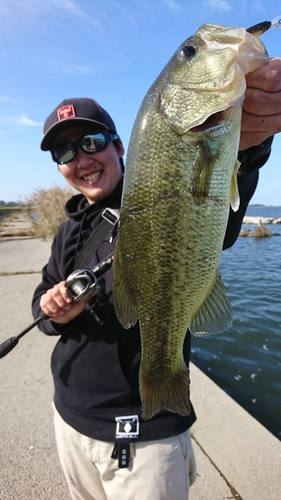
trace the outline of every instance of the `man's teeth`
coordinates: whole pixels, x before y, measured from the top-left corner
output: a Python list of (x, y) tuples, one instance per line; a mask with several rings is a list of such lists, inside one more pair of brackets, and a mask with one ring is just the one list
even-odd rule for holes
[(100, 175), (100, 172), (99, 172), (92, 174), (88, 176), (83, 177), (84, 180), (90, 182), (92, 182), (98, 179)]

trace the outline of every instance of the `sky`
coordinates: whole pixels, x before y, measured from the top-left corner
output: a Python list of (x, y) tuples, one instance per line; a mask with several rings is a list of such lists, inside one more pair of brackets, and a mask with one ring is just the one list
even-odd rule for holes
[[(0, 201), (24, 202), (36, 189), (47, 189), (56, 185), (64, 187), (65, 183), (49, 153), (40, 151), (44, 120), (64, 98), (79, 97), (93, 97), (112, 115), (126, 150), (136, 114), (143, 98), (150, 86), (181, 43), (196, 32), (201, 24), (206, 23), (248, 27), (265, 20), (270, 21), (281, 13), (281, 0), (72, 0), (0, 0), (0, 132), (1, 170)], [(270, 205), (281, 205), (281, 133), (275, 137), (271, 157), (261, 172), (259, 185), (251, 203)], [(281, 56), (281, 30), (271, 29), (261, 37), (270, 56)]]

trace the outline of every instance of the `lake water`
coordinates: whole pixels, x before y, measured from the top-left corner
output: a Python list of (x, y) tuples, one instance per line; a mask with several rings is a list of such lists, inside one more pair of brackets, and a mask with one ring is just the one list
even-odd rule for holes
[[(222, 334), (200, 338), (192, 336), (192, 361), (252, 415), (281, 440), (281, 225), (266, 225), (272, 232), (280, 234), (265, 238), (240, 237), (232, 248), (223, 252), (219, 267), (234, 311), (234, 320), (232, 328)], [(249, 206), (246, 215), (266, 217), (281, 217), (281, 207)], [(254, 229), (256, 225), (243, 225), (243, 229)]]

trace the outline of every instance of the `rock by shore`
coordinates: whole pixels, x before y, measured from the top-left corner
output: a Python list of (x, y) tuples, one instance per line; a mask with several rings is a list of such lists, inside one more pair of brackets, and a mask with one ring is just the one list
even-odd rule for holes
[(251, 216), (245, 216), (242, 223), (247, 224), (281, 224), (281, 217), (269, 217)]

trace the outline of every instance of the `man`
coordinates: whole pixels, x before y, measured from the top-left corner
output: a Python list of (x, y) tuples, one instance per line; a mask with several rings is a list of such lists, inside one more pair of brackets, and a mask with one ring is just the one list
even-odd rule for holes
[[(41, 149), (51, 151), (52, 157), (68, 183), (80, 192), (68, 201), (65, 210), (70, 219), (60, 227), (53, 243), (51, 256), (42, 273), (42, 282), (36, 289), (33, 300), (33, 313), (36, 318), (42, 309), (51, 319), (41, 323), (40, 327), (47, 335), (58, 335), (59, 339), (52, 355), (52, 369), (55, 387), (54, 404), (54, 420), (59, 455), (72, 498), (76, 500), (115, 500), (136, 498), (142, 500), (187, 500), (190, 485), (195, 481), (196, 471), (189, 430), (196, 418), (193, 408), (190, 415), (184, 417), (168, 411), (162, 411), (146, 422), (141, 419), (141, 404), (138, 389), (138, 377), (141, 347), (138, 324), (129, 330), (123, 329), (116, 317), (111, 297), (97, 305), (92, 315), (86, 302), (73, 302), (65, 289), (65, 279), (76, 269), (75, 258), (90, 236), (105, 218), (111, 217), (112, 231), (97, 240), (89, 261), (84, 267), (92, 268), (114, 251), (117, 235), (116, 212), (121, 202), (124, 148), (113, 121), (106, 111), (91, 99), (79, 98), (64, 100), (46, 119)], [(268, 160), (273, 135), (281, 130), (281, 59), (272, 59), (268, 64), (247, 76), (248, 87), (244, 104), (239, 158), (241, 163), (238, 179), (241, 202), (239, 211), (230, 213), (224, 248), (231, 246), (237, 238), (247, 206), (255, 190), (258, 179), (258, 170)], [(112, 267), (104, 275), (106, 295), (111, 293)], [(190, 336), (187, 332), (183, 355), (188, 365), (190, 355)]]

